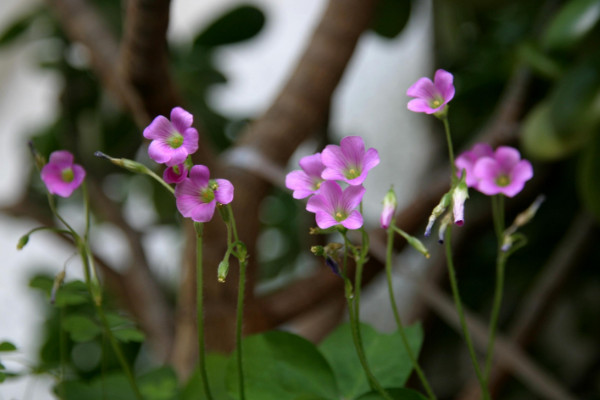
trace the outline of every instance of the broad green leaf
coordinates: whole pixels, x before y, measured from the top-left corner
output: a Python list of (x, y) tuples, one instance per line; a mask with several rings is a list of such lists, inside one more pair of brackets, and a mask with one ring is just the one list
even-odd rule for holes
[[(387, 392), (394, 400), (427, 400), (427, 397), (416, 391), (404, 388), (396, 388), (392, 389), (388, 389)], [(385, 400), (378, 392), (371, 392), (357, 398), (356, 400)]]
[(372, 25), (371, 29), (379, 35), (383, 37), (392, 39), (402, 32), (410, 16), (411, 8), (411, 0), (383, 0), (378, 3)]
[(30, 26), (32, 21), (40, 15), (40, 10), (36, 9), (35, 11), (26, 14), (20, 17), (14, 21), (6, 28), (0, 33), (0, 47), (5, 46), (10, 44), (16, 40), (27, 31)]
[(521, 141), (521, 148), (528, 157), (543, 160), (553, 160), (563, 158), (569, 155), (580, 147), (584, 143), (573, 141), (565, 141), (556, 131), (551, 121), (551, 108), (548, 101), (544, 101), (535, 106), (528, 114), (525, 118), (522, 128)]
[[(227, 367), (229, 360), (227, 356), (215, 353), (207, 354), (206, 361), (206, 367), (210, 388), (214, 398), (221, 400), (230, 400), (231, 398), (227, 392), (225, 384)], [(198, 368), (192, 375), (188, 381), (182, 392), (182, 400), (202, 400), (206, 399), (202, 382)]]
[(145, 340), (145, 336), (143, 332), (137, 329), (133, 328), (112, 328), (112, 332), (116, 339), (122, 342), (142, 342)]
[(194, 46), (211, 47), (235, 43), (246, 40), (258, 34), (264, 25), (265, 21), (265, 17), (262, 11), (254, 6), (246, 5), (241, 5), (220, 17), (195, 38)]
[(600, 222), (600, 134), (597, 134), (594, 139), (590, 141), (590, 143), (584, 150), (579, 161), (578, 170), (578, 190), (582, 201), (585, 206), (595, 217)]
[(58, 384), (55, 388), (55, 393), (64, 395), (64, 400), (104, 400), (108, 399), (113, 400), (137, 400), (132, 388), (124, 375), (120, 374), (110, 374), (99, 376), (90, 383), (79, 381), (66, 381)]
[(564, 3), (564, 5), (551, 22), (543, 37), (543, 46), (552, 49), (563, 49), (574, 45), (579, 41), (597, 24), (600, 17), (600, 0), (574, 0)]
[(172, 368), (168, 367), (160, 367), (145, 374), (138, 379), (138, 383), (141, 394), (145, 400), (172, 400), (179, 399), (179, 393), (177, 377)]
[(100, 326), (88, 316), (77, 314), (67, 315), (64, 319), (62, 326), (63, 329), (70, 333), (71, 339), (76, 342), (83, 342), (91, 340), (100, 334), (101, 330)]
[(5, 374), (1, 372), (0, 373), (0, 383), (3, 383), (4, 382), (6, 378), (6, 374)]
[[(62, 307), (70, 305), (76, 305), (83, 304), (89, 301), (89, 294), (86, 286), (84, 282), (78, 280), (76, 281), (71, 281), (66, 283), (59, 288), (56, 294), (54, 306), (58, 307)], [(49, 297), (53, 286), (53, 278), (46, 276), (36, 276), (30, 280), (29, 285), (30, 287), (40, 289)]]
[[(340, 398), (334, 375), (330, 366), (314, 345), (305, 339), (290, 333), (278, 331), (271, 331), (263, 334), (247, 337), (243, 342), (243, 356), (246, 399), (273, 400), (294, 400), (303, 396), (315, 396), (331, 399)], [(231, 357), (227, 370), (226, 384), (229, 392), (235, 399), (239, 399), (238, 380), (236, 357), (235, 352)]]
[(4, 341), (0, 343), (0, 352), (8, 352), (15, 351), (17, 350), (16, 346), (12, 343), (7, 341)]
[[(361, 324), (361, 333), (366, 356), (370, 367), (374, 375), (384, 387), (398, 387), (404, 385), (413, 368), (412, 363), (405, 349), (399, 333), (385, 334), (380, 333), (367, 324)], [(355, 350), (350, 324), (346, 323), (339, 327), (323, 341), (319, 348), (334, 370), (338, 385), (342, 391), (342, 395), (346, 398), (354, 398), (371, 390), (360, 362)], [(423, 338), (423, 333), (420, 325), (413, 325), (405, 329), (409, 343), (414, 355), (418, 357)]]

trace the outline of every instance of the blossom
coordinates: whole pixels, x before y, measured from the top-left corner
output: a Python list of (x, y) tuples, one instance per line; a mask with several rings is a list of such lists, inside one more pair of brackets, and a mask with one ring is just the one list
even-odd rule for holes
[(378, 165), (380, 161), (377, 149), (371, 148), (366, 151), (363, 139), (358, 136), (349, 136), (343, 138), (339, 146), (335, 145), (327, 145), (323, 151), (321, 157), (325, 168), (322, 173), (322, 178), (326, 180), (340, 180), (352, 185), (359, 185), (363, 183), (367, 175), (369, 170)]
[(346, 228), (351, 229), (359, 229), (363, 224), (363, 216), (355, 209), (360, 203), (365, 192), (365, 188), (361, 186), (349, 186), (344, 191), (336, 181), (324, 181), (321, 185), (319, 193), (311, 197), (308, 201), (306, 208), (307, 210), (316, 214), (316, 221), (319, 228), (324, 229), (340, 224)]
[(163, 179), (166, 183), (175, 184), (182, 182), (187, 176), (188, 171), (184, 163), (180, 163), (168, 167), (164, 170), (163, 175)]
[(48, 163), (44, 165), (41, 171), (41, 177), (49, 192), (62, 197), (69, 197), (81, 184), (85, 178), (86, 172), (82, 166), (74, 163), (74, 157), (70, 152), (63, 150), (52, 152)]
[(477, 160), (473, 167), (473, 174), (478, 181), (476, 189), (481, 192), (487, 195), (495, 195), (501, 193), (509, 197), (513, 197), (523, 189), (525, 182), (533, 177), (533, 169), (530, 162), (521, 158), (519, 151), (514, 148), (506, 146), (501, 146), (494, 152), (493, 156), (484, 156)]
[(397, 204), (397, 199), (395, 193), (391, 187), (385, 196), (383, 202), (383, 209), (380, 218), (380, 224), (383, 229), (388, 229), (389, 226), (394, 215)]
[(482, 157), (493, 157), (494, 151), (490, 145), (483, 143), (476, 143), (470, 151), (466, 151), (462, 153), (456, 158), (455, 163), (459, 177), (461, 176), (463, 169), (466, 173), (466, 183), (468, 187), (476, 188), (479, 181), (475, 176), (473, 171), (475, 163)]
[(321, 153), (318, 153), (303, 157), (299, 162), (299, 164), (302, 169), (293, 171), (287, 174), (285, 183), (287, 188), (293, 191), (293, 197), (296, 199), (302, 199), (314, 194), (318, 191), (323, 179), (321, 175), (325, 167), (321, 160)]
[(179, 211), (184, 217), (188, 217), (197, 222), (207, 222), (211, 220), (217, 203), (224, 204), (230, 203), (233, 199), (234, 191), (234, 187), (228, 180), (222, 179), (210, 180), (210, 171), (205, 165), (194, 165), (189, 172), (189, 176), (176, 185), (175, 189), (176, 205)]
[(408, 102), (407, 106), (410, 111), (419, 112), (423, 112), (427, 114), (432, 114), (444, 111), (446, 104), (454, 97), (455, 91), (452, 74), (442, 69), (438, 69), (435, 74), (433, 83), (429, 78), (423, 77), (418, 80), (406, 92), (409, 97), (416, 97)]
[(171, 110), (170, 120), (161, 115), (156, 117), (143, 131), (143, 136), (148, 139), (152, 139), (148, 151), (149, 156), (157, 163), (164, 163), (168, 166), (170, 166), (182, 163), (189, 155), (194, 153), (198, 148), (198, 133), (196, 129), (192, 127), (193, 115), (186, 111), (180, 107), (176, 107)]

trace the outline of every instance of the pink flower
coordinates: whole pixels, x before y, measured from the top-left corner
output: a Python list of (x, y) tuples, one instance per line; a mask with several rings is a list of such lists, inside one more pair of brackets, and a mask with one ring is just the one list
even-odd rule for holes
[(234, 188), (232, 184), (227, 180), (223, 179), (209, 180), (210, 172), (206, 166), (202, 165), (195, 165), (190, 169), (189, 178), (185, 178), (183, 181), (176, 185), (175, 191), (176, 205), (179, 211), (184, 217), (188, 217), (197, 222), (207, 222), (211, 220), (214, 213), (217, 202), (221, 204), (228, 204), (233, 200)]
[(397, 204), (397, 199), (395, 193), (392, 188), (387, 192), (384, 198), (383, 203), (383, 209), (380, 218), (380, 224), (383, 229), (388, 229), (391, 223), (391, 221), (394, 215)]
[(468, 187), (472, 187), (477, 189), (478, 180), (473, 173), (474, 165), (481, 157), (493, 157), (494, 153), (493, 149), (488, 144), (482, 143), (478, 143), (473, 146), (472, 150), (461, 153), (455, 160), (455, 164), (457, 168), (457, 175), (460, 177), (464, 169), (466, 172), (466, 183)]
[(476, 188), (479, 191), (487, 195), (495, 195), (501, 193), (509, 197), (513, 197), (523, 189), (525, 182), (533, 177), (533, 169), (531, 163), (526, 160), (522, 160), (519, 152), (514, 148), (506, 146), (502, 146), (497, 148), (493, 156), (485, 156), (478, 159), (473, 166), (473, 174), (478, 181)]
[(358, 136), (348, 136), (341, 140), (340, 146), (334, 145), (330, 145), (326, 146), (322, 153), (322, 161), (325, 166), (321, 176), (326, 180), (340, 180), (352, 185), (361, 185), (365, 180), (369, 170), (378, 165), (380, 161), (377, 150), (373, 148), (368, 149), (365, 153), (365, 147), (363, 139)]
[(410, 111), (419, 112), (423, 112), (427, 114), (432, 114), (442, 112), (449, 101), (454, 97), (455, 91), (453, 84), (453, 75), (445, 70), (439, 69), (435, 73), (434, 82), (425, 77), (421, 78), (407, 90), (407, 95), (411, 97), (415, 97), (415, 99), (410, 100), (407, 107)]
[(41, 169), (41, 178), (45, 184), (49, 192), (65, 198), (70, 196), (74, 190), (78, 188), (84, 180), (86, 173), (82, 166), (74, 163), (74, 156), (68, 151), (62, 150), (53, 152), (49, 158), (49, 162)]
[(303, 157), (299, 162), (299, 164), (302, 169), (293, 171), (287, 174), (286, 179), (286, 188), (293, 190), (293, 197), (296, 199), (302, 199), (314, 194), (318, 191), (320, 186), (323, 181), (321, 174), (325, 167), (322, 162), (320, 153), (315, 154)]
[(152, 139), (148, 151), (149, 156), (157, 163), (164, 163), (168, 166), (179, 164), (184, 162), (188, 155), (193, 154), (198, 148), (198, 132), (192, 125), (194, 116), (180, 107), (174, 107), (171, 112), (171, 121), (161, 115), (156, 117), (149, 126), (144, 129), (143, 136), (148, 139)]
[(188, 171), (184, 162), (179, 164), (173, 165), (166, 168), (163, 173), (163, 180), (167, 183), (172, 184), (176, 184), (182, 182), (187, 176)]
[(311, 197), (308, 201), (306, 209), (316, 214), (316, 221), (319, 228), (324, 229), (340, 224), (348, 229), (359, 229), (363, 224), (363, 216), (355, 209), (360, 203), (365, 192), (364, 186), (349, 186), (343, 191), (338, 183), (333, 181), (324, 181), (321, 185), (319, 193)]

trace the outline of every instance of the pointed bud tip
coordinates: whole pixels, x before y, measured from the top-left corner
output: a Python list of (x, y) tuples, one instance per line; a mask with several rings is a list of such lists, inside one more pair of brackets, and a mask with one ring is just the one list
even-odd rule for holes
[(110, 159), (110, 157), (104, 153), (100, 151), (96, 151), (95, 153), (94, 151), (94, 156), (101, 158), (108, 159)]
[(456, 222), (455, 220), (455, 225), (459, 226), (463, 226), (464, 224), (464, 220), (457, 220)]

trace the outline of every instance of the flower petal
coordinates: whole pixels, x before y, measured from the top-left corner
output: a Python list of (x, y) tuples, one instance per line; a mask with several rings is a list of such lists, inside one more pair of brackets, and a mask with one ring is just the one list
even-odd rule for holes
[(317, 211), (315, 217), (317, 225), (322, 229), (326, 229), (335, 225), (339, 224), (332, 215), (326, 212), (322, 211)]
[(415, 82), (407, 91), (406, 94), (411, 97), (414, 97), (428, 101), (434, 99), (438, 94), (437, 90), (432, 81), (428, 78), (422, 77)]
[(342, 139), (340, 143), (340, 147), (345, 159), (345, 163), (346, 167), (351, 166), (356, 167), (360, 167), (363, 165), (363, 161), (365, 154), (365, 147), (363, 139), (359, 136), (347, 136)]
[(148, 139), (156, 139), (167, 140), (171, 135), (174, 129), (174, 128), (170, 121), (165, 117), (161, 115), (155, 117), (153, 121), (145, 128), (143, 132), (143, 136)]
[(341, 222), (342, 225), (348, 229), (359, 229), (363, 224), (363, 218), (359, 211), (355, 210), (346, 218), (346, 219)]
[(68, 151), (64, 150), (58, 150), (50, 154), (49, 159), (49, 164), (54, 164), (60, 166), (69, 166), (73, 164), (74, 158), (73, 154)]
[(348, 186), (344, 191), (341, 196), (341, 201), (340, 199), (341, 207), (344, 211), (344, 212), (348, 213), (356, 208), (360, 203), (366, 190), (363, 186)]
[(209, 168), (203, 165), (194, 165), (190, 170), (189, 175), (191, 180), (199, 187), (204, 188), (208, 186), (210, 175)]
[(507, 146), (501, 146), (496, 149), (494, 156), (495, 159), (504, 173), (509, 173), (512, 169), (521, 159), (519, 151), (517, 149)]
[(321, 174), (325, 167), (322, 162), (321, 157), (321, 153), (311, 154), (300, 159), (299, 164), (302, 169), (308, 176), (321, 178)]
[(288, 189), (293, 190), (293, 197), (296, 199), (302, 199), (307, 197), (316, 192), (313, 189), (313, 182), (311, 178), (303, 171), (299, 170), (289, 172), (286, 176), (285, 184)]
[(431, 114), (435, 112), (435, 109), (432, 108), (427, 100), (421, 98), (417, 98), (409, 101), (407, 105), (408, 110), (415, 112), (423, 112), (427, 114)]
[(195, 153), (198, 149), (198, 142), (199, 138), (198, 131), (194, 128), (189, 128), (183, 131), (182, 135), (184, 139), (183, 143), (181, 147), (184, 147), (189, 155)]
[(165, 163), (171, 159), (171, 149), (166, 142), (154, 139), (150, 144), (148, 148), (148, 154), (151, 159), (158, 163)]
[(172, 109), (170, 116), (171, 122), (176, 130), (182, 133), (192, 126), (193, 120), (193, 115), (187, 111), (180, 107), (176, 107)]
[(215, 179), (218, 186), (217, 190), (214, 191), (216, 201), (221, 204), (228, 204), (232, 202), (234, 195), (234, 187), (231, 182), (225, 179)]
[(455, 89), (453, 83), (453, 75), (447, 71), (442, 69), (438, 69), (435, 74), (434, 79), (434, 85), (437, 90), (441, 95), (444, 100), (444, 104), (450, 101), (454, 97), (455, 93)]

